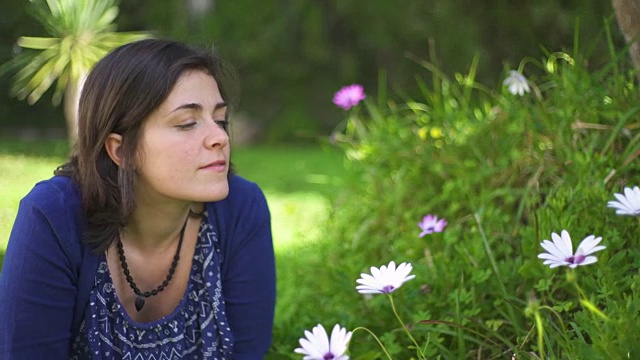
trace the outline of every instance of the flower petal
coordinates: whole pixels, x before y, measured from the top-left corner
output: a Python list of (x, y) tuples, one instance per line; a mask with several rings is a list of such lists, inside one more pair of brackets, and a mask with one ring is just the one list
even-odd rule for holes
[(558, 258), (565, 258), (566, 254), (558, 248), (557, 244), (548, 240), (544, 240), (541, 244), (542, 247), (552, 255), (553, 255)]
[(592, 264), (596, 262), (597, 262), (597, 258), (594, 256), (587, 256), (580, 265), (587, 265)]
[(618, 200), (616, 201), (609, 201), (607, 204), (608, 207), (616, 209), (616, 214), (621, 215), (625, 215), (636, 216), (640, 215), (640, 188), (636, 186), (632, 188), (628, 187), (624, 187), (623, 193), (614, 193), (614, 197)]
[(573, 249), (572, 242), (571, 238), (569, 234), (566, 230), (562, 230), (561, 235), (561, 241), (557, 243), (556, 244), (556, 245), (560, 251), (562, 251), (565, 256), (572, 256), (573, 254)]
[(336, 357), (344, 356), (343, 355), (346, 351), (348, 347), (348, 344), (352, 336), (352, 332), (347, 332), (346, 328), (343, 328), (336, 323), (332, 331), (330, 343), (330, 352)]
[(597, 246), (603, 238), (598, 236), (597, 239), (594, 235), (590, 235), (581, 241), (575, 254), (579, 252), (584, 255), (588, 255), (595, 252), (607, 248), (601, 245)]

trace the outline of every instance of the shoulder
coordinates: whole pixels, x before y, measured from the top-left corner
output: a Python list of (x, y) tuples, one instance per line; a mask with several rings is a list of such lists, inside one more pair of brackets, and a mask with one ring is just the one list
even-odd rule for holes
[(73, 180), (67, 177), (61, 176), (54, 176), (52, 178), (38, 182), (26, 196), (22, 199), (22, 203), (26, 205), (30, 204), (38, 208), (45, 213), (60, 211), (63, 209), (80, 205), (80, 200), (79, 189)]
[(32, 189), (20, 202), (20, 209), (16, 221), (27, 226), (31, 224), (35, 227), (31, 231), (51, 231), (55, 236), (62, 247), (68, 251), (77, 252), (81, 237), (83, 222), (82, 207), (80, 193), (76, 183), (72, 179), (62, 176), (55, 176), (47, 180), (44, 180), (36, 184)]
[(243, 212), (250, 209), (256, 210), (256, 206), (260, 209), (266, 210), (266, 199), (264, 194), (260, 187), (255, 183), (237, 175), (233, 175), (229, 180), (229, 195), (224, 199), (216, 202), (208, 203), (213, 205), (218, 209), (225, 209), (232, 212)]
[(243, 202), (244, 201), (255, 201), (257, 197), (260, 199), (264, 199), (264, 195), (262, 191), (256, 183), (247, 180), (237, 175), (233, 175), (229, 180), (229, 194), (227, 198), (222, 201), (227, 201), (231, 203)]
[(223, 222), (222, 226), (245, 221), (264, 221), (270, 217), (269, 211), (264, 193), (258, 185), (237, 175), (233, 175), (229, 180), (229, 194), (225, 199), (215, 202), (207, 203), (207, 208), (211, 214)]

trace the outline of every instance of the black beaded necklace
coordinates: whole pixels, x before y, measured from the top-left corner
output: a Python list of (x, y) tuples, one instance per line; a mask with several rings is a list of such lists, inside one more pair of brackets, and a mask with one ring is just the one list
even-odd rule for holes
[(150, 291), (143, 292), (138, 288), (131, 275), (127, 264), (120, 236), (118, 236), (117, 245), (118, 252), (122, 268), (127, 281), (129, 285), (136, 295), (135, 307), (138, 312), (144, 307), (146, 298), (157, 295), (159, 293), (164, 290), (171, 280), (175, 272), (179, 260), (181, 247), (183, 242), (184, 234), (189, 219), (189, 215), (181, 228), (178, 245), (168, 274), (164, 281), (156, 288)]

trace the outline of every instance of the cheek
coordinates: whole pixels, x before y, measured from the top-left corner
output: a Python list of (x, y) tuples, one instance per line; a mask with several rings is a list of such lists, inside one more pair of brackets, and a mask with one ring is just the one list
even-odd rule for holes
[(169, 176), (173, 178), (176, 178), (187, 175), (195, 160), (195, 156), (187, 150), (179, 149), (166, 149), (158, 154), (154, 162), (155, 166), (159, 169), (163, 169), (165, 176)]
[(198, 154), (197, 149), (187, 147), (167, 149), (162, 156), (157, 159), (158, 165), (167, 170), (171, 174), (167, 174), (175, 181), (181, 181), (178, 179), (188, 179), (193, 175), (198, 166)]
[(173, 156), (175, 161), (177, 161), (176, 167), (182, 169), (188, 168), (194, 166), (197, 161), (197, 153), (192, 149), (186, 148), (179, 152), (177, 150)]
[(195, 157), (193, 153), (188, 149), (180, 148), (174, 145), (147, 147), (144, 157), (144, 167), (148, 176), (160, 179), (175, 180), (187, 174), (194, 163)]

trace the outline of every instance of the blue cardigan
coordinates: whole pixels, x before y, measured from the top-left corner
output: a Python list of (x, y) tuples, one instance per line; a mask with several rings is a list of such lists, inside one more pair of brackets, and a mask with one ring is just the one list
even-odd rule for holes
[[(79, 192), (75, 183), (67, 177), (56, 176), (37, 184), (27, 196), (22, 199), (9, 241), (0, 280), (0, 359), (68, 359), (71, 342), (75, 337), (88, 306), (87, 302), (94, 280), (99, 258), (80, 240), (85, 224)], [(227, 199), (206, 204), (210, 220), (220, 238), (222, 287), (228, 320), (234, 335), (234, 360), (258, 360), (263, 358), (271, 343), (275, 298), (275, 264), (271, 233), (270, 216), (265, 197), (257, 185), (234, 175), (229, 181), (230, 190)]]

